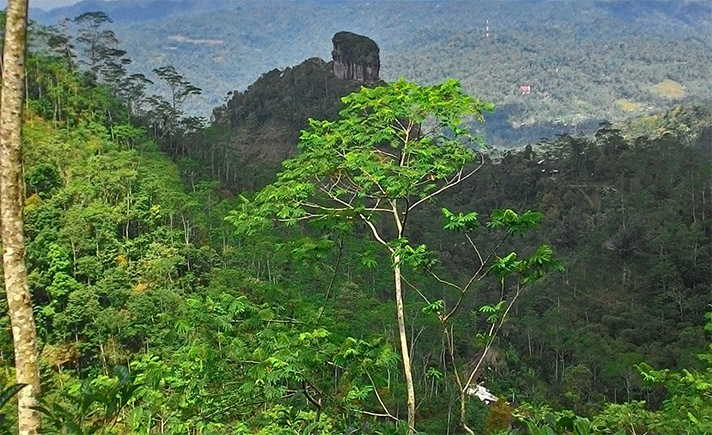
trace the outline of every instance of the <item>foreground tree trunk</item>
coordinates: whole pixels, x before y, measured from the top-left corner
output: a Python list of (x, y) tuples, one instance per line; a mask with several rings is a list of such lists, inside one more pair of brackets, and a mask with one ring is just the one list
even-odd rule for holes
[(402, 287), (402, 281), (400, 260), (400, 256), (396, 255), (394, 258), (394, 272), (395, 298), (397, 313), (397, 319), (400, 343), (401, 354), (407, 391), (408, 423), (408, 434), (415, 434), (415, 409), (416, 405), (413, 380), (412, 375), (412, 367), (411, 363), (404, 317), (404, 301)]
[(38, 364), (37, 340), (27, 276), (23, 227), (23, 214), (24, 192), (22, 174), (21, 144), (23, 99), (25, 88), (25, 65), (27, 18), (27, 0), (8, 0), (2, 70), (2, 94), (0, 110), (0, 140), (2, 151), (0, 158), (0, 186), (1, 230), (3, 253), (3, 272), (13, 336), (17, 382), (28, 385), (18, 393), (18, 434), (23, 435), (40, 434), (40, 413), (31, 408), (37, 405), (37, 396), (40, 388)]

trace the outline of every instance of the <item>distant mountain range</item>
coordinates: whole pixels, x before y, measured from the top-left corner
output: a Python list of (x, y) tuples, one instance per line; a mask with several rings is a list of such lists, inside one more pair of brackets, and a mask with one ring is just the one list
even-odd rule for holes
[[(139, 22), (164, 19), (180, 15), (201, 13), (235, 8), (251, 2), (240, 0), (84, 0), (68, 6), (46, 7), (54, 1), (50, 0), (43, 8), (31, 8), (32, 19), (42, 23), (51, 24), (65, 17), (73, 17), (84, 12), (100, 10), (111, 15), (116, 22)], [(618, 17), (627, 20), (636, 20), (643, 16), (662, 13), (673, 19), (690, 22), (705, 14), (710, 15), (710, 2), (703, 0), (600, 0), (592, 2), (598, 7), (605, 8)], [(360, 0), (280, 0), (295, 3), (316, 3), (328, 7), (338, 7), (348, 3), (388, 3), (394, 0), (371, 0), (367, 2)], [(519, 5), (553, 3), (568, 3), (562, 0), (496, 0), (487, 3), (514, 3)], [(399, 3), (469, 3), (464, 0), (408, 0)], [(4, 7), (6, 1), (0, 1), (0, 7)]]
[[(499, 109), (490, 120), (487, 136), (499, 144), (514, 145), (563, 132), (575, 132), (593, 127), (601, 120), (620, 120), (643, 113), (663, 110), (674, 103), (689, 101), (707, 102), (712, 100), (709, 66), (712, 62), (712, 2), (706, 1), (443, 1), (362, 1), (358, 0), (288, 1), (121, 0), (106, 2), (90, 0), (48, 11), (32, 10), (32, 18), (45, 25), (92, 10), (102, 10), (114, 19), (113, 27), (124, 48), (134, 60), (135, 70), (146, 73), (159, 66), (171, 64), (204, 91), (190, 111), (207, 117), (213, 107), (223, 104), (229, 91), (245, 89), (266, 71), (297, 64), (311, 57), (330, 58), (332, 34), (344, 29), (372, 37), (381, 47), (381, 77), (389, 81), (400, 76), (423, 83), (433, 83), (451, 77), (460, 79), (469, 92), (496, 103)], [(531, 92), (523, 95), (519, 87), (530, 86)]]

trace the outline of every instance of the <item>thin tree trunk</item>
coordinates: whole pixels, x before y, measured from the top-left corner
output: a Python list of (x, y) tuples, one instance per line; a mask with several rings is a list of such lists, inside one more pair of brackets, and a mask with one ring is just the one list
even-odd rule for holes
[[(470, 435), (475, 435), (473, 431), (468, 427), (466, 420), (466, 410), (467, 402), (466, 389), (462, 383), (455, 360), (454, 353), (454, 338), (452, 332), (449, 333), (445, 324), (444, 333), (448, 344), (448, 348), (458, 390), (459, 398), (459, 417), (460, 425), (465, 432)], [(448, 414), (448, 419), (451, 417)], [(448, 431), (449, 429), (449, 423), (448, 425)]]
[(21, 149), (23, 96), (25, 89), (25, 63), (27, 16), (27, 0), (8, 0), (2, 73), (2, 99), (0, 103), (0, 139), (2, 150), (0, 158), (0, 198), (1, 212), (4, 280), (12, 329), (15, 358), (17, 383), (28, 384), (18, 394), (18, 435), (35, 435), (41, 432), (40, 413), (31, 408), (36, 405), (40, 387), (38, 364), (37, 338), (27, 277), (23, 225), (23, 215), (24, 189), (22, 175), (22, 156)]
[(415, 434), (415, 405), (416, 405), (412, 373), (412, 368), (408, 346), (408, 342), (404, 317), (404, 308), (400, 256), (396, 255), (394, 258), (394, 274), (395, 294), (397, 313), (397, 320), (399, 333), (401, 353), (407, 390), (408, 422), (408, 434)]

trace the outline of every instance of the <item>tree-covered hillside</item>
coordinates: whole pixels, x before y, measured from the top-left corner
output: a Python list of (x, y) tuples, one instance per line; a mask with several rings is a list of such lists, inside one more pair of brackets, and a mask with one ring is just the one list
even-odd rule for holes
[[(243, 93), (238, 91), (232, 94), (226, 104), (213, 110), (213, 121), (207, 135), (198, 135), (190, 146), (191, 156), (199, 166), (204, 168), (209, 165), (212, 176), (218, 179), (225, 187), (236, 190), (257, 188), (269, 182), (284, 160), (295, 153), (300, 130), (306, 126), (308, 118), (334, 119), (341, 107), (341, 97), (358, 90), (361, 84), (336, 77), (332, 71), (333, 63), (314, 58), (293, 67), (282, 70), (273, 70), (263, 75)], [(232, 167), (215, 163), (216, 155), (231, 163)]]

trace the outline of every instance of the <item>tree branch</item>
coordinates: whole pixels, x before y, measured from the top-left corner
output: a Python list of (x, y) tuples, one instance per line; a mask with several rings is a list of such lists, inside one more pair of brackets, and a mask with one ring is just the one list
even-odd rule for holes
[(378, 242), (387, 247), (390, 252), (394, 252), (393, 249), (388, 244), (380, 235), (372, 222), (363, 215), (364, 214), (358, 213), (361, 218), (371, 230), (374, 237)]
[(480, 266), (470, 279), (465, 286), (461, 288), (461, 293), (454, 307), (443, 317), (442, 321), (443, 323), (447, 322), (452, 315), (458, 310), (467, 292), (472, 285), (486, 276), (487, 272), (482, 273), (485, 269), (485, 266), (501, 246), (508, 238), (510, 234), (508, 232), (500, 241), (497, 245), (482, 262)]
[(484, 158), (480, 156), (480, 164), (470, 172), (463, 176), (461, 169), (457, 174), (452, 180), (448, 181), (440, 188), (417, 201), (409, 207), (408, 211), (413, 209), (422, 203), (438, 195), (448, 189), (458, 184), (467, 179), (483, 167), (484, 163)]
[(484, 262), (479, 250), (470, 236), (466, 233), (465, 232), (465, 236), (476, 253), (480, 262), (480, 270)]
[(317, 408), (317, 412), (321, 412), (322, 408), (320, 401), (317, 401), (312, 398), (308, 391), (308, 387), (313, 385), (305, 379), (303, 381), (302, 379), (302, 384), (303, 392), (308, 401), (311, 403)]
[(429, 306), (430, 302), (426, 296), (416, 287), (412, 284), (402, 275), (401, 277), (406, 284), (418, 293), (425, 302), (426, 302)]
[(517, 283), (517, 291), (511, 301), (508, 305), (498, 323), (493, 323), (488, 334), (490, 339), (479, 359), (477, 364), (466, 382), (462, 391), (465, 391), (471, 383), (477, 371), (481, 365), (489, 350), (495, 338), (502, 326), (509, 312), (519, 296), (521, 294), (524, 287)]
[(368, 370), (365, 370), (366, 373), (370, 381), (378, 401), (385, 412), (387, 417), (394, 419), (396, 421), (398, 421), (398, 418), (394, 417), (390, 411), (388, 409), (377, 390), (377, 388)]

